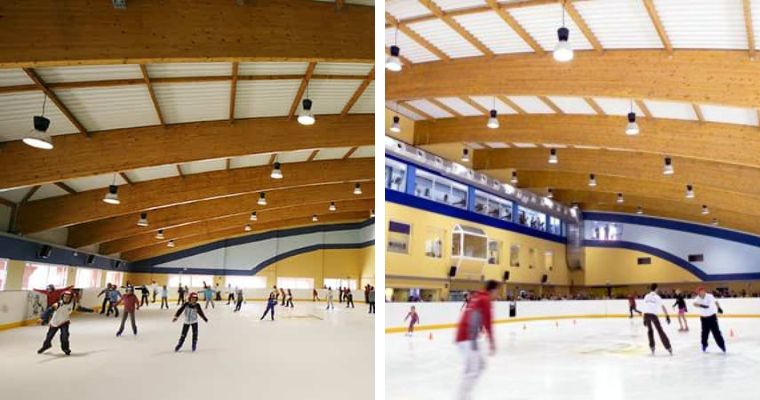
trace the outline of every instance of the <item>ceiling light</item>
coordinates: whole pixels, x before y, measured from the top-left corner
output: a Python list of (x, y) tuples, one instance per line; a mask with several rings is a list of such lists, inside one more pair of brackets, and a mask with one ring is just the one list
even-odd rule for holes
[(628, 113), (627, 117), (628, 119), (628, 123), (625, 130), (625, 133), (630, 136), (637, 135), (639, 134), (639, 129), (638, 125), (636, 121), (636, 115), (634, 111)]
[(718, 226), (719, 224), (719, 222), (717, 218), (713, 218), (712, 223), (710, 223), (714, 226)]
[(370, 212), (370, 218), (374, 218), (375, 216), (374, 209), (371, 209)]
[(172, 248), (175, 247), (175, 244), (174, 240), (170, 240), (167, 244), (167, 248), (168, 247)]
[(572, 60), (574, 56), (574, 53), (572, 47), (569, 42), (569, 31), (564, 25), (564, 11), (563, 13), (563, 26), (557, 30), (558, 41), (555, 47), (553, 52), (553, 56), (556, 61), (563, 62), (568, 62)]
[(645, 214), (644, 213), (644, 211), (642, 207), (638, 207), (636, 213), (636, 214), (641, 215)]
[(328, 208), (329, 210), (330, 211), (334, 211), (332, 212), (336, 211), (336, 207), (335, 202), (331, 202)]
[(116, 185), (112, 184), (113, 185), (110, 185), (107, 193), (103, 199), (104, 202), (108, 204), (116, 205), (120, 204), (120, 201), (118, 195), (118, 188)]
[(246, 224), (244, 228), (245, 231), (248, 232), (252, 230), (252, 228), (250, 224)]
[(624, 203), (624, 198), (622, 193), (617, 193), (617, 197), (616, 201), (619, 205), (620, 204)]
[(400, 118), (398, 115), (394, 115), (393, 118), (393, 122), (391, 126), (390, 131), (396, 133), (400, 133), (401, 131), (400, 122)]
[(666, 175), (673, 175), (674, 173), (674, 168), (672, 164), (672, 160), (669, 156), (664, 159), (663, 174)]
[(465, 148), (462, 150), (462, 154), (461, 161), (464, 162), (468, 162), (470, 161), (469, 154), (469, 149)]
[(283, 175), (281, 169), (281, 165), (279, 162), (275, 162), (273, 166), (273, 169), (270, 176), (273, 179), (282, 179)]
[(594, 174), (590, 174), (589, 176), (589, 180), (588, 185), (591, 187), (595, 187), (597, 186), (597, 182)]
[(34, 128), (22, 139), (23, 143), (35, 148), (47, 150), (53, 149), (53, 145), (51, 137), (47, 132), (50, 124), (50, 120), (43, 116), (33, 116), (33, 124)]
[(257, 204), (263, 206), (267, 205), (267, 202), (265, 192), (261, 192), (258, 199)]
[(487, 127), (492, 129), (496, 129), (500, 127), (499, 122), (497, 116), (497, 111), (496, 109), (492, 109), (489, 113), (489, 118), (487, 123)]
[(305, 98), (302, 103), (302, 110), (297, 119), (298, 122), (303, 125), (313, 125), (315, 122), (315, 118), (311, 110), (312, 106), (312, 102), (309, 98)]
[(312, 216), (312, 222), (318, 222), (318, 218), (316, 214)]
[(161, 230), (158, 230), (155, 236), (155, 238), (159, 240), (163, 240), (165, 238), (163, 229), (159, 229)]
[(512, 171), (512, 175), (510, 181), (510, 182), (512, 185), (516, 185), (518, 182), (518, 178), (517, 173), (516, 171)]
[(357, 195), (361, 195), (362, 193), (362, 191), (360, 183), (356, 183), (353, 192), (353, 194)]
[(250, 216), (250, 221), (257, 221), (257, 214), (256, 212), (252, 212)]
[(398, 72), (402, 70), (402, 64), (400, 58), (400, 48), (393, 44), (390, 48), (390, 54), (386, 58), (386, 69), (387, 69), (393, 72)]
[(701, 215), (708, 215), (710, 212), (708, 207), (706, 206), (708, 205), (702, 205)]
[(550, 155), (548, 161), (549, 164), (557, 164), (558, 162), (557, 152), (556, 149), (550, 149)]
[(137, 225), (141, 227), (146, 227), (149, 225), (147, 217), (147, 213), (141, 213), (140, 216), (139, 221), (138, 219)]
[(548, 192), (546, 197), (550, 199), (553, 199), (554, 195), (553, 193), (553, 189), (552, 188), (548, 188)]
[(692, 199), (696, 196), (695, 195), (692, 185), (686, 185), (686, 198), (688, 199)]

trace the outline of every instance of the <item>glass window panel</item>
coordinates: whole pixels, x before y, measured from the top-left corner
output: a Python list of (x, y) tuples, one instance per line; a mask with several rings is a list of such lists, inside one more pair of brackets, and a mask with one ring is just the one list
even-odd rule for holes
[(286, 289), (314, 289), (314, 278), (285, 277), (277, 277), (277, 284), (278, 288)]
[(415, 196), (430, 199), (432, 199), (433, 180), (419, 174), (415, 178)]
[(233, 288), (250, 289), (262, 289), (266, 288), (267, 284), (266, 277), (258, 276), (225, 276), (225, 285)]
[(77, 268), (76, 271), (75, 288), (95, 288), (100, 286), (101, 271), (96, 269), (81, 268)]

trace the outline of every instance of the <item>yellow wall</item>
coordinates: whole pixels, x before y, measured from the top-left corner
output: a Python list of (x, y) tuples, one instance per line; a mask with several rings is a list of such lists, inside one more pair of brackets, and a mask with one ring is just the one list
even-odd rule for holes
[[(683, 268), (666, 260), (641, 252), (625, 249), (586, 247), (585, 252), (586, 261), (585, 274), (585, 284), (589, 286), (596, 286), (609, 284), (620, 285), (648, 284), (653, 282), (666, 283), (700, 282), (698, 278)], [(636, 260), (640, 257), (647, 257), (651, 258), (652, 263), (647, 265), (638, 265)]]

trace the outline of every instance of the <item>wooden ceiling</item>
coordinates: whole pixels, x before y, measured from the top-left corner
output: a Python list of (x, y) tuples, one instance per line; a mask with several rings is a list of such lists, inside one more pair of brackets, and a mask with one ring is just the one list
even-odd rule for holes
[[(374, 120), (372, 103), (374, 82), (373, 25), (374, 8), (347, 2), (327, 3), (308, 0), (255, 2), (204, 2), (173, 0), (161, 2), (130, 2), (126, 10), (115, 10), (109, 2), (13, 2), (2, 7), (4, 29), (0, 33), (0, 95), (13, 104), (28, 95), (47, 97), (55, 131), (52, 151), (34, 149), (13, 138), (0, 144), (0, 203), (12, 209), (11, 232), (28, 235), (65, 230), (69, 247), (93, 249), (134, 261), (218, 240), (270, 230), (312, 224), (311, 215), (319, 215), (319, 224), (366, 220), (374, 202)], [(25, 110), (0, 112), (0, 130), (10, 130), (6, 137), (17, 137), (15, 121), (32, 127)], [(315, 102), (316, 125), (304, 126), (296, 122), (299, 106), (310, 90)], [(120, 205), (106, 205), (102, 200), (112, 179), (118, 186)], [(280, 162), (284, 179), (270, 178), (274, 162)], [(142, 212), (147, 214), (149, 227), (136, 226)], [(256, 204), (261, 193), (266, 193), (267, 205)], [(356, 183), (362, 186), (362, 194), (353, 194)], [(97, 111), (104, 103), (113, 103), (110, 109)], [(157, 230), (163, 230), (165, 239), (155, 239)], [(330, 202), (336, 203), (337, 211), (328, 211)], [(257, 212), (258, 221), (250, 221), (250, 213)], [(130, 97), (130, 91), (140, 91), (140, 97)], [(175, 240), (176, 248), (167, 247), (168, 240)], [(85, 96), (96, 92), (100, 99)]]
[[(471, 148), (472, 161), (464, 164), (508, 183), (513, 170), (519, 174), (518, 186), (545, 195), (551, 187), (557, 201), (580, 204), (582, 209), (633, 212), (641, 205), (646, 214), (706, 223), (716, 218), (722, 226), (760, 234), (760, 194), (755, 183), (760, 176), (760, 65), (755, 59), (755, 33), (752, 1), (698, 2), (651, 0), (618, 1), (578, 0), (572, 1), (542, 0), (502, 3), (489, 1), (455, 4), (423, 0), (409, 3), (386, 2), (386, 44), (391, 46), (398, 35), (408, 48), (401, 73), (386, 72), (387, 111), (414, 121), (413, 132), (404, 136), (418, 146), (458, 162), (463, 148)], [(555, 62), (550, 51), (562, 18), (550, 27), (540, 20), (551, 7), (565, 10), (576, 57), (568, 63)], [(628, 137), (624, 132), (629, 108), (635, 109), (641, 134)], [(487, 113), (494, 103), (499, 110), (499, 129), (486, 128)], [(667, 177), (661, 173), (665, 156), (672, 158), (676, 174)], [(558, 149), (559, 163), (551, 166), (547, 161), (550, 148)], [(595, 174), (599, 186), (588, 187), (588, 174)], [(686, 185), (693, 185), (696, 197), (686, 199)], [(624, 193), (625, 204), (615, 203), (616, 193)], [(709, 207), (710, 215), (701, 215), (702, 204)], [(717, 6), (722, 12), (706, 12)], [(702, 29), (688, 30), (701, 23)]]

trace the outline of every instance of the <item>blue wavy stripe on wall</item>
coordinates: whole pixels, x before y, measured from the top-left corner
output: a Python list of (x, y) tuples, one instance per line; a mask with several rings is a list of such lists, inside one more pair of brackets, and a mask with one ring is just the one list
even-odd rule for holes
[(584, 220), (625, 223), (655, 227), (675, 230), (697, 234), (721, 239), (750, 245), (756, 247), (760, 247), (760, 237), (751, 234), (724, 229), (685, 222), (636, 215), (593, 212), (583, 212)]
[(164, 255), (159, 256), (131, 263), (131, 267), (130, 272), (137, 272), (152, 268), (154, 265), (158, 265), (222, 248), (235, 246), (280, 237), (286, 237), (321, 232), (329, 232), (360, 229), (374, 224), (374, 217), (359, 223), (349, 223), (311, 226), (272, 231), (223, 240)]
[(666, 251), (650, 246), (632, 242), (622, 241), (612, 241), (584, 240), (583, 245), (589, 247), (618, 248), (633, 250), (649, 254), (666, 260), (683, 268), (703, 281), (720, 281), (737, 280), (760, 279), (760, 273), (715, 274), (708, 274), (693, 264), (684, 259)]
[[(530, 236), (563, 244), (566, 244), (566, 238), (537, 230), (518, 224), (511, 222), (503, 221), (487, 216), (444, 204), (392, 190), (386, 189), (385, 191), (386, 201), (430, 212), (477, 223)], [(398, 222), (413, 223), (415, 221), (400, 221)]]
[(344, 249), (356, 249), (368, 247), (374, 245), (375, 241), (372, 240), (360, 243), (353, 243), (321, 244), (314, 245), (292, 250), (275, 256), (263, 261), (250, 269), (234, 269), (212, 268), (181, 268), (175, 267), (167, 268), (147, 266), (141, 266), (130, 272), (177, 274), (175, 273), (209, 275), (223, 275), (228, 276), (232, 275), (239, 276), (248, 276), (255, 275), (265, 268), (281, 260), (301, 254), (319, 250)]

